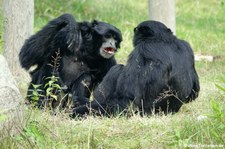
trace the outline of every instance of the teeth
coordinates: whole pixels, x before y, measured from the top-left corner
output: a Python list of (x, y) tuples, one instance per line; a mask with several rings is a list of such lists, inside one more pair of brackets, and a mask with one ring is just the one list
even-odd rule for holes
[(115, 53), (112, 51), (107, 51), (107, 53), (111, 54)]
[(114, 50), (110, 51), (104, 49), (105, 52), (111, 54), (115, 53), (114, 52)]

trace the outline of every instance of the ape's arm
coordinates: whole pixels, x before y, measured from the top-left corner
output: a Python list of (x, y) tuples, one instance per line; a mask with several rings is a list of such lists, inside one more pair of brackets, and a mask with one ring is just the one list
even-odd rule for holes
[(89, 112), (90, 110), (94, 110), (99, 112), (102, 114), (106, 114), (107, 112), (107, 105), (112, 102), (111, 99), (113, 100), (118, 78), (121, 73), (123, 70), (124, 66), (119, 64), (114, 66), (113, 66), (106, 75), (103, 80), (95, 90), (93, 96), (94, 96), (94, 100), (90, 102), (88, 102), (87, 98), (79, 98), (79, 100), (83, 105), (73, 109), (73, 116), (80, 115), (78, 114), (82, 115)]
[(195, 66), (194, 56), (193, 51), (190, 45), (186, 41), (182, 40), (177, 40), (177, 43), (176, 43), (180, 49), (182, 49), (183, 53), (184, 51), (185, 53), (184, 55), (188, 56), (185, 62), (187, 62), (183, 65), (186, 66), (188, 69), (189, 70), (185, 73), (187, 78), (189, 78), (189, 81), (184, 84), (181, 85), (186, 86), (189, 84), (190, 84), (189, 88), (192, 90), (187, 93), (190, 95), (186, 96), (186, 100), (183, 101), (185, 102), (189, 102), (196, 99), (198, 96), (198, 92), (199, 94), (200, 88), (199, 79), (196, 71), (194, 66)]
[(61, 51), (66, 50), (73, 52), (80, 46), (81, 40), (81, 36), (78, 27), (78, 25), (71, 14), (64, 14), (59, 17), (51, 21), (38, 32), (25, 41), (25, 43), (21, 49), (19, 56), (20, 62), (22, 67), (28, 70), (31, 66), (36, 65), (39, 67), (44, 63), (50, 59), (50, 58), (56, 51), (61, 50)]

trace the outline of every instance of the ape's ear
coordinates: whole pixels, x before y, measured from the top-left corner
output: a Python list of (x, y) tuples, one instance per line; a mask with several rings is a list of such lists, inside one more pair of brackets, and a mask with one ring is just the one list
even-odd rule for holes
[(170, 33), (174, 33), (170, 30), (172, 29), (167, 28), (167, 32)]
[(82, 34), (91, 33), (92, 31), (92, 24), (87, 22), (81, 22), (83, 23), (79, 23), (80, 29)]
[(108, 31), (108, 28), (104, 25), (106, 24), (97, 20), (93, 20), (91, 23), (92, 27), (92, 31), (100, 35), (104, 35), (107, 29)]

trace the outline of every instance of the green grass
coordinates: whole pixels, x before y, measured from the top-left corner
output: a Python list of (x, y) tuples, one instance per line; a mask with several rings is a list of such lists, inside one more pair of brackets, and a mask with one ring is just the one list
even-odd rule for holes
[[(184, 148), (185, 146), (198, 145), (224, 145), (225, 114), (225, 106), (219, 106), (218, 102), (222, 105), (222, 98), (221, 100), (216, 102), (213, 100), (206, 106), (203, 102), (203, 106), (209, 109), (206, 111), (200, 108), (198, 110), (199, 103), (192, 103), (183, 107), (181, 112), (180, 112), (175, 115), (146, 117), (133, 116), (129, 118), (122, 117), (110, 118), (94, 117), (90, 116), (86, 119), (76, 120), (72, 120), (64, 115), (53, 116), (46, 112), (42, 112), (38, 110), (26, 110), (27, 120), (25, 127), (21, 132), (21, 134), (4, 139), (3, 147), (10, 144), (12, 148), (57, 148), (155, 148), (159, 147), (168, 148)], [(200, 115), (207, 116), (207, 118), (200, 120), (197, 119)]]
[[(21, 134), (16, 135), (12, 135), (4, 139), (2, 144), (0, 144), (3, 148), (161, 148), (179, 148), (204, 147), (204, 145), (218, 145), (213, 148), (225, 147), (225, 106), (224, 101), (225, 97), (225, 93), (216, 88), (215, 83), (220, 84), (221, 82), (220, 77), (225, 75), (225, 35), (225, 20), (224, 16), (225, 12), (225, 0), (207, 0), (203, 1), (197, 0), (176, 0), (176, 12), (177, 28), (176, 32), (178, 37), (189, 42), (193, 48), (195, 54), (203, 54), (216, 56), (219, 58), (212, 62), (202, 61), (196, 63), (196, 69), (200, 77), (201, 91), (198, 99), (191, 103), (187, 104), (182, 107), (181, 111), (174, 115), (163, 116), (141, 117), (135, 115), (130, 118), (120, 117), (111, 118), (95, 117), (90, 116), (86, 119), (74, 120), (69, 119), (67, 115), (61, 114), (57, 116), (53, 116), (46, 112), (28, 108), (25, 110), (26, 120), (24, 129), (18, 128)], [(65, 12), (72, 13), (79, 22), (85, 20), (89, 21), (95, 19), (105, 21), (115, 25), (121, 30), (124, 38), (121, 48), (115, 57), (119, 63), (126, 63), (127, 57), (130, 52), (133, 49), (132, 44), (133, 28), (140, 22), (148, 19), (148, 5), (146, 0), (135, 1), (129, 0), (82, 0), (78, 1), (74, 0), (67, 1), (61, 0), (54, 1), (46, 0), (41, 1), (35, 0), (35, 31), (37, 31), (50, 20), (60, 15)], [(204, 119), (198, 120), (198, 116), (208, 116)]]

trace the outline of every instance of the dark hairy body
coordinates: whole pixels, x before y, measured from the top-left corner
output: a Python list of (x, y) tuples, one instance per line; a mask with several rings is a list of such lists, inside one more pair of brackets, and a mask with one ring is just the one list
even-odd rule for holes
[[(39, 89), (41, 90), (40, 94), (46, 95), (46, 85), (49, 81), (51, 76), (55, 76), (59, 78), (58, 81), (59, 85), (63, 88), (65, 92), (72, 94), (73, 101), (78, 97), (84, 97), (89, 98), (92, 90), (100, 83), (105, 75), (112, 66), (116, 65), (116, 61), (114, 57), (115, 52), (120, 48), (120, 44), (122, 40), (122, 36), (120, 30), (110, 24), (95, 20), (91, 22), (76, 22), (73, 16), (69, 14), (64, 14), (52, 20), (38, 32), (25, 41), (19, 55), (21, 66), (30, 72), (31, 78), (32, 79), (28, 88), (28, 95), (31, 95), (34, 89), (33, 85), (40, 85)], [(41, 107), (44, 102), (44, 98), (39, 98), (39, 106)], [(30, 70), (33, 66), (37, 66), (34, 70)]]
[(195, 69), (193, 52), (190, 46), (186, 41), (178, 39), (164, 24), (156, 21), (144, 21), (137, 26), (134, 30), (134, 37), (133, 39), (134, 49), (130, 54), (126, 65), (117, 65), (113, 66), (104, 78), (100, 85), (95, 90), (93, 95), (95, 100), (86, 103), (82, 106), (73, 109), (73, 116), (82, 115), (90, 112), (97, 111), (104, 115), (114, 115), (126, 111), (130, 105), (134, 105), (141, 114), (147, 114), (163, 112), (164, 114), (178, 112), (181, 106), (185, 103), (187, 103), (197, 98), (200, 88), (198, 76)]

